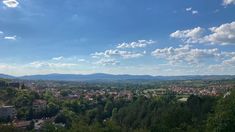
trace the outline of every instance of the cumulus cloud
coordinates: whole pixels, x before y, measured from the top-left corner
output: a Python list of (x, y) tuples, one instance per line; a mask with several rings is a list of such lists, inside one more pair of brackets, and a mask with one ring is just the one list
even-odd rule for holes
[(224, 5), (227, 6), (225, 5), (235, 4), (235, 0), (223, 0), (223, 5)]
[(121, 57), (126, 59), (133, 58), (137, 58), (142, 56), (146, 53), (145, 52), (141, 53), (142, 52), (137, 52), (125, 51), (116, 49), (114, 50), (107, 50), (103, 52), (96, 52), (93, 54), (90, 55), (94, 58), (100, 58), (104, 57), (108, 58), (113, 57)]
[(188, 7), (187, 9), (186, 7), (186, 11), (191, 11), (192, 9), (192, 7)]
[(52, 61), (61, 62), (89, 62), (84, 59), (80, 58), (76, 56), (67, 57), (61, 56), (57, 56), (59, 57), (55, 57), (51, 58)]
[(235, 66), (235, 56), (230, 59), (223, 61), (223, 64), (228, 65), (230, 65)]
[(82, 59), (75, 56), (69, 57), (60, 56), (58, 57), (54, 57), (48, 60), (34, 61), (30, 63), (29, 62), (29, 66), (33, 67), (34, 68), (69, 68), (78, 66), (83, 63), (79, 63), (81, 62), (88, 62), (84, 59)]
[(4, 39), (9, 40), (16, 40), (16, 36), (5, 36)]
[(116, 59), (103, 58), (99, 60), (95, 63), (97, 64), (105, 66), (110, 65), (115, 65), (119, 64), (119, 61), (114, 60)]
[(119, 59), (125, 59), (138, 58), (144, 56), (146, 53), (146, 51), (138, 51), (140, 50), (135, 51), (135, 48), (143, 48), (151, 44), (155, 43), (155, 41), (151, 40), (138, 40), (138, 41), (127, 43), (126, 42), (124, 43), (119, 44), (113, 49), (106, 50), (102, 52), (97, 52), (90, 54), (92, 58), (97, 59), (99, 60), (92, 64), (107, 65), (115, 65), (120, 63)]
[(4, 5), (10, 8), (16, 8), (19, 4), (20, 3), (16, 0), (4, 0), (2, 1)]
[(17, 38), (17, 36), (15, 35), (11, 36), (13, 35), (7, 35), (2, 31), (0, 31), (0, 39), (11, 40), (16, 40)]
[(55, 62), (57, 63), (53, 62), (41, 61), (36, 61), (32, 62), (28, 65), (35, 68), (40, 68), (44, 67), (45, 69), (45, 67), (54, 68), (59, 68), (68, 67), (77, 66), (77, 64), (73, 63), (67, 63)]
[(177, 48), (169, 47), (170, 48), (156, 49), (156, 50), (152, 52), (152, 55), (158, 58), (160, 58), (164, 59), (168, 61), (172, 64), (177, 63), (197, 64), (201, 63), (205, 63), (218, 60), (223, 59), (224, 55), (224, 53), (223, 53), (216, 48), (212, 49), (200, 49), (194, 48), (190, 45), (185, 45)]
[(178, 30), (170, 34), (170, 37), (174, 38), (178, 38), (182, 40), (187, 43), (197, 43), (203, 40), (201, 39), (205, 31), (206, 30), (200, 27), (196, 27), (196, 28), (185, 30)]
[[(231, 75), (235, 73), (235, 55), (233, 55), (233, 57), (223, 60), (222, 63), (213, 65), (209, 65), (208, 67), (208, 71), (217, 72), (225, 74), (229, 74)], [(232, 55), (231, 53), (230, 55)]]
[(118, 44), (117, 48), (123, 49), (128, 48), (143, 48), (147, 46), (148, 45), (155, 43), (155, 41), (151, 40), (139, 40), (136, 42), (126, 43), (126, 42), (119, 44)]
[(189, 7), (185, 9), (186, 11), (192, 13), (194, 15), (200, 13), (196, 10), (192, 10), (194, 9), (191, 7)]
[(231, 23), (226, 23), (221, 25), (217, 27), (213, 27), (209, 29), (212, 33), (204, 37), (204, 40), (208, 42), (215, 43), (224, 44), (222, 45), (227, 44), (235, 44), (235, 21)]
[(192, 29), (182, 30), (178, 30), (170, 34), (170, 37), (175, 38), (181, 39), (183, 42), (188, 43), (207, 43), (224, 45), (229, 44), (235, 44), (235, 20), (234, 22), (228, 23), (223, 24), (217, 27), (213, 27), (208, 29), (208, 32), (206, 32), (207, 30), (203, 28), (199, 27)]
[(50, 59), (42, 60), (35, 60), (30, 62), (22, 63), (18, 63), (16, 64), (15, 62), (11, 63), (12, 62), (2, 63), (0, 61), (0, 72), (3, 72), (7, 74), (18, 74), (25, 75), (26, 70), (27, 72), (27, 74), (39, 74), (46, 73), (44, 74), (51, 73), (80, 73), (82, 68), (84, 71), (91, 72), (89, 71), (93, 69), (87, 70), (89, 69), (88, 65), (91, 64), (90, 62), (84, 59), (82, 59), (76, 56), (68, 57), (58, 56), (60, 57), (54, 57)]
[(196, 10), (193, 10), (192, 13), (193, 14), (197, 14), (200, 13)]
[(64, 59), (64, 57), (62, 56), (58, 57), (53, 57), (52, 60), (58, 61)]
[[(169, 68), (171, 68), (173, 73), (175, 73), (178, 69), (180, 74), (184, 73), (195, 74), (234, 74), (235, 72), (235, 52), (223, 52), (216, 48), (208, 49), (201, 49), (195, 48), (194, 49), (192, 45), (183, 45), (185, 46), (180, 45), (182, 46), (176, 48), (172, 47), (157, 49), (152, 52), (152, 54), (154, 57), (166, 60)], [(178, 67), (183, 67), (181, 68)]]

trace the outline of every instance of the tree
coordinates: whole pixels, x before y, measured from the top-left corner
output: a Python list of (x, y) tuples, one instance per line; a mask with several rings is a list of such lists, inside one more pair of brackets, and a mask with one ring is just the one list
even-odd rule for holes
[(52, 102), (49, 102), (47, 106), (47, 116), (51, 117), (56, 115), (59, 111), (59, 106)]
[(215, 109), (215, 113), (210, 116), (207, 122), (207, 130), (213, 132), (234, 132), (235, 130), (235, 91), (233, 91), (230, 95), (220, 99)]
[(41, 131), (44, 132), (53, 132), (57, 131), (57, 129), (55, 125), (50, 122), (45, 122), (42, 127)]
[(112, 102), (108, 100), (105, 105), (104, 110), (104, 111), (107, 115), (108, 117), (111, 116), (113, 107), (113, 103)]

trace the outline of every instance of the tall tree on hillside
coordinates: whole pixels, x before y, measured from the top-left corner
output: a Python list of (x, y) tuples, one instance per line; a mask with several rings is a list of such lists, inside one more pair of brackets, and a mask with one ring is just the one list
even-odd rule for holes
[(207, 127), (208, 131), (219, 132), (234, 132), (235, 130), (235, 91), (232, 91), (230, 95), (226, 96), (220, 100), (219, 101), (215, 109), (215, 113), (208, 119)]

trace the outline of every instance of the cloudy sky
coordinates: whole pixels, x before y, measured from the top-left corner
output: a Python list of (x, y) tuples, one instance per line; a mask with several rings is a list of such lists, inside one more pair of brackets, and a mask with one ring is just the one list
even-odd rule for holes
[(15, 76), (34, 74), (63, 73), (83, 74), (98, 73), (125, 74), (173, 75), (208, 75), (235, 74), (235, 0), (127, 0), (0, 0), (0, 73), (10, 74)]

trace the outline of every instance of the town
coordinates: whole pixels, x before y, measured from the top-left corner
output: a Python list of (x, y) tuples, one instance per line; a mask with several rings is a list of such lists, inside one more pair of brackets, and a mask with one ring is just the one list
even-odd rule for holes
[(213, 96), (211, 97), (224, 96), (235, 88), (235, 80), (223, 80), (209, 81), (205, 80), (175, 81), (169, 81), (151, 82), (136, 85), (135, 83), (129, 83), (120, 85), (119, 83), (93, 83), (89, 82), (43, 81), (21, 80), (7, 80), (2, 79), (0, 82), (0, 105), (0, 114), (1, 124), (4, 126), (11, 126), (18, 129), (25, 130), (40, 130), (44, 128), (45, 123), (51, 122), (53, 125), (64, 128), (69, 124), (61, 117), (64, 113), (63, 107), (73, 106), (76, 111), (82, 111), (83, 107), (93, 107), (102, 102), (106, 104), (108, 100), (117, 101), (124, 100), (124, 102), (129, 102), (138, 97), (150, 98), (154, 98), (171, 95), (176, 96), (177, 100), (185, 102), (191, 95), (200, 96)]

